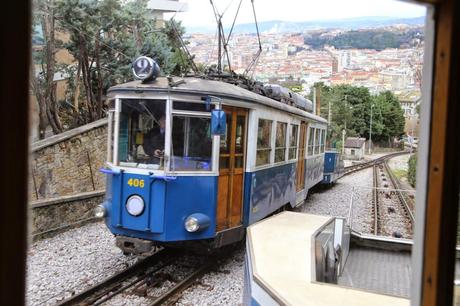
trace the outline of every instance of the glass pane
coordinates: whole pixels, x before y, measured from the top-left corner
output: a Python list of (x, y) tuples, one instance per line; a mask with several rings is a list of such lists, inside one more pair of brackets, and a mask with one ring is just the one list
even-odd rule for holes
[(212, 166), (211, 158), (212, 154), (212, 139), (210, 131), (210, 118), (204, 118), (177, 116), (173, 117), (172, 137), (173, 141), (171, 165), (171, 170), (182, 171), (212, 171)]
[(228, 169), (229, 167), (229, 157), (220, 157), (219, 168), (222, 169)]
[(259, 119), (258, 130), (257, 147), (258, 149), (263, 148), (270, 148), (271, 146), (271, 131), (272, 121), (268, 120)]
[(291, 125), (290, 142), (290, 147), (297, 146), (297, 139), (298, 129), (298, 125)]
[(261, 151), (257, 151), (256, 164), (256, 166), (267, 164), (270, 162), (270, 151), (272, 150), (259, 150)]
[(296, 153), (297, 149), (295, 146), (294, 148), (290, 148), (289, 151), (289, 159), (295, 159), (296, 157)]
[(233, 167), (238, 168), (243, 168), (244, 165), (243, 156), (236, 156), (235, 159), (235, 166)]
[(235, 149), (235, 153), (243, 153), (244, 148), (245, 134), (245, 123), (246, 117), (244, 116), (239, 115), (238, 117), (237, 115), (236, 130)]
[(308, 141), (308, 156), (314, 155), (313, 154), (314, 138), (314, 133), (315, 129), (313, 128), (308, 129), (310, 130)]
[(275, 162), (278, 162), (285, 161), (285, 156), (286, 148), (278, 148), (276, 149), (275, 150)]
[(291, 130), (290, 135), (289, 146), (290, 146), (289, 150), (289, 154), (288, 159), (294, 159), (296, 158), (297, 148), (297, 143), (298, 129), (298, 125), (291, 125)]
[(285, 147), (286, 141), (286, 128), (287, 124), (285, 123), (278, 122), (277, 124), (276, 135), (276, 139), (275, 146), (278, 147)]
[(173, 109), (176, 110), (198, 111), (205, 112), (209, 112), (215, 108), (215, 105), (211, 104), (209, 105), (209, 109), (206, 108), (206, 104), (204, 103), (181, 102), (174, 101), (173, 104)]
[(322, 146), (321, 152), (324, 152), (325, 150), (325, 130), (322, 130), (321, 135), (321, 148)]
[(285, 149), (286, 143), (286, 139), (287, 125), (286, 123), (278, 122), (276, 128), (276, 135), (275, 148), (276, 146), (275, 153), (275, 162), (278, 162), (285, 161), (285, 157), (286, 147)]
[(163, 161), (165, 134), (165, 101), (161, 100), (125, 99), (122, 103), (120, 118), (119, 143), (119, 160), (121, 166), (146, 168), (153, 169), (162, 169), (164, 165)]
[(315, 150), (314, 148), (315, 154), (319, 154), (320, 153), (319, 149), (321, 148), (319, 148), (320, 142), (320, 129), (316, 129), (315, 132)]
[(220, 152), (221, 154), (226, 153), (230, 153), (230, 142), (232, 126), (232, 117), (231, 113), (226, 113), (226, 123), (227, 121), (226, 127), (226, 131), (225, 135), (221, 135), (220, 138)]

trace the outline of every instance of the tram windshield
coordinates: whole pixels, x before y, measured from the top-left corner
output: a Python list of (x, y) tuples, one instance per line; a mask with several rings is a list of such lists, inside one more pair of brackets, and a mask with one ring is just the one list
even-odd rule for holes
[(211, 121), (210, 118), (190, 117), (189, 116), (173, 115), (172, 144), (172, 157), (170, 166), (172, 171), (212, 171), (212, 138), (210, 128)]
[(164, 168), (165, 129), (165, 100), (129, 99), (123, 99), (121, 105), (118, 151), (120, 166), (144, 168), (156, 170)]

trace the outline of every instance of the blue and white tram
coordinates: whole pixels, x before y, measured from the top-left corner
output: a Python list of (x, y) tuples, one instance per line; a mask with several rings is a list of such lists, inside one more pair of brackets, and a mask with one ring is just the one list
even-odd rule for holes
[[(244, 236), (245, 228), (286, 205), (293, 207), (303, 202), (310, 188), (323, 180), (326, 121), (312, 113), (225, 82), (189, 77), (179, 78), (159, 77), (154, 80), (139, 80), (111, 87), (108, 91), (110, 104), (108, 132), (108, 155), (106, 167), (100, 170), (107, 174), (107, 193), (105, 202), (97, 208), (97, 215), (105, 218), (106, 225), (116, 237), (117, 245), (126, 253), (146, 253), (155, 245), (183, 245), (192, 241), (197, 245), (215, 248), (241, 240)], [(220, 133), (215, 129), (224, 111), (225, 114)]]

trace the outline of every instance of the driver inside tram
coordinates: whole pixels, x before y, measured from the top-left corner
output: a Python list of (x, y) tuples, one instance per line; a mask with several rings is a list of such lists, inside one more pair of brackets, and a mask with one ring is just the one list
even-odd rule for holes
[(145, 136), (144, 139), (143, 148), (145, 153), (150, 156), (149, 162), (155, 164), (161, 164), (164, 156), (165, 134), (165, 116), (163, 113), (158, 121), (158, 126), (153, 127)]

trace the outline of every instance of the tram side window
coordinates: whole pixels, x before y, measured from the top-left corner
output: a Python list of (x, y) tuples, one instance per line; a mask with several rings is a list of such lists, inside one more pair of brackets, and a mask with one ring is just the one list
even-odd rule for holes
[(314, 154), (319, 154), (320, 152), (320, 129), (315, 129), (315, 145)]
[(257, 143), (256, 166), (264, 165), (270, 163), (270, 154), (272, 149), (271, 146), (271, 136), (272, 122), (271, 120), (259, 119), (258, 126)]
[(121, 102), (119, 137), (118, 146), (119, 162), (121, 166), (154, 169), (162, 169), (164, 165), (163, 160), (164, 151), (165, 123), (165, 101), (161, 100), (133, 99), (123, 99)]
[(325, 144), (326, 130), (322, 129), (321, 132), (321, 153), (324, 153), (325, 151)]
[(177, 116), (173, 116), (172, 129), (172, 146), (170, 166), (172, 171), (212, 171), (212, 138), (210, 128), (210, 118), (205, 118), (181, 116)]
[(289, 160), (294, 159), (297, 157), (297, 143), (298, 129), (298, 125), (290, 125), (291, 131), (290, 129), (289, 144)]
[(275, 163), (285, 161), (286, 157), (286, 141), (287, 123), (278, 122), (277, 125), (276, 131), (275, 152)]
[(314, 128), (310, 128), (309, 136), (308, 141), (308, 156), (312, 156), (313, 155), (314, 143), (314, 136), (315, 130)]

